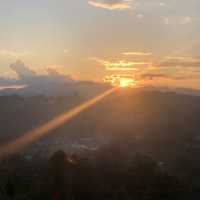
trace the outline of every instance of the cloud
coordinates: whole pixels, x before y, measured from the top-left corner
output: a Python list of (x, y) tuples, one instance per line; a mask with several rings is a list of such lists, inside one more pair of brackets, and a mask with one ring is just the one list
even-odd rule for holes
[(139, 81), (141, 80), (148, 81), (162, 79), (177, 80), (183, 80), (188, 79), (188, 76), (185, 76), (181, 75), (183, 76), (178, 75), (180, 76), (175, 76), (162, 73), (142, 73), (140, 74), (136, 74), (134, 77), (134, 79)]
[(196, 17), (186, 16), (183, 16), (179, 17), (164, 17), (162, 20), (163, 23), (167, 25), (186, 25), (196, 21), (199, 21), (200, 19), (200, 18)]
[(65, 68), (61, 66), (54, 65), (44, 68), (44, 73), (41, 74), (31, 69), (22, 62), (23, 61), (18, 60), (10, 65), (10, 69), (16, 74), (16, 78), (15, 79), (3, 77), (0, 78), (0, 86), (4, 86), (21, 85), (29, 85), (27, 86), (39, 85), (50, 84), (52, 83), (59, 84), (67, 82), (73, 82), (73, 80), (66, 72)]
[(32, 53), (25, 51), (18, 51), (4, 50), (1, 49), (0, 52), (0, 56), (3, 57), (13, 57), (17, 59), (18, 58), (30, 56), (32, 55)]
[(103, 80), (104, 82), (109, 83), (112, 85), (120, 85), (120, 83), (125, 81), (129, 86), (141, 85), (140, 84), (140, 83), (144, 83), (144, 81), (155, 81), (161, 79), (177, 79), (175, 78), (164, 74), (154, 73), (142, 73), (140, 72), (136, 74), (127, 73), (129, 74), (113, 74), (105, 76)]
[(27, 86), (23, 85), (19, 85), (21, 86), (17, 85), (12, 85), (10, 86), (0, 86), (0, 91), (4, 90), (11, 89), (19, 90), (24, 88), (25, 87)]
[(152, 53), (146, 52), (136, 52), (132, 51), (134, 52), (123, 52), (122, 54), (127, 56), (131, 55), (136, 56), (148, 56), (152, 55)]
[[(129, 85), (153, 84), (160, 82), (164, 82), (168, 81), (173, 82), (181, 82), (181, 80), (192, 80), (199, 79), (200, 75), (195, 74), (195, 68), (200, 67), (200, 58), (196, 57), (186, 56), (175, 56), (157, 57), (152, 55), (154, 54), (147, 52), (143, 52), (131, 51), (129, 52), (123, 52), (122, 55), (129, 56), (129, 55), (134, 57), (130, 60), (131, 59), (108, 60), (97, 58), (92, 58), (101, 65), (105, 67), (106, 73), (103, 79), (104, 82), (109, 83), (113, 85), (119, 85), (123, 82)], [(188, 66), (187, 71), (182, 69)]]
[(95, 7), (111, 10), (120, 10), (129, 9), (133, 6), (131, 4), (132, 0), (92, 0), (88, 1), (89, 4)]
[(36, 76), (36, 72), (32, 71), (29, 67), (25, 66), (25, 64), (21, 61), (20, 60), (16, 61), (17, 62), (11, 64), (10, 66), (10, 70), (11, 68), (17, 75), (19, 79), (25, 79)]
[(104, 77), (103, 81), (112, 85), (116, 85), (119, 86), (124, 82), (129, 86), (140, 86), (146, 84), (148, 85), (150, 83), (155, 85), (160, 81), (166, 80), (171, 81), (178, 81), (185, 80), (198, 79), (199, 81), (200, 76), (196, 75), (197, 76), (192, 75), (188, 76), (189, 75), (172, 75), (161, 73), (156, 73), (142, 72), (138, 72), (140, 73), (132, 74), (114, 74), (108, 75)]
[(169, 76), (168, 75), (155, 73), (145, 73), (137, 75), (134, 77), (139, 80), (142, 80), (140, 79), (145, 80), (153, 80), (163, 78), (167, 78), (168, 80)]
[(105, 67), (106, 70), (111, 71), (137, 71), (137, 68), (135, 67), (144, 67), (148, 65), (149, 64), (148, 62), (136, 61), (128, 61), (124, 60), (112, 61), (104, 60), (97, 58), (92, 58), (96, 61)]
[[(81, 81), (74, 80), (71, 76), (67, 74), (66, 69), (64, 66), (53, 65), (43, 68), (43, 71), (36, 71), (32, 69), (26, 65), (21, 61), (17, 61), (10, 65), (10, 70), (17, 74), (15, 79), (12, 78), (0, 77), (0, 87), (1, 91), (0, 95), (5, 94), (16, 94), (26, 96), (44, 95), (49, 96), (54, 96), (73, 95), (75, 91), (82, 92), (88, 90), (89, 93), (90, 88), (93, 84), (81, 85)], [(81, 90), (81, 86), (82, 87), (84, 91)]]
[(199, 58), (187, 57), (167, 57), (161, 60), (161, 61), (157, 63), (157, 66), (164, 67), (200, 67), (200, 60)]
[(45, 70), (47, 74), (46, 76), (49, 78), (59, 81), (64, 82), (70, 82), (74, 81), (72, 77), (68, 74), (66, 68), (64, 66), (56, 65), (50, 65), (52, 66), (47, 66), (45, 69)]
[(129, 86), (133, 86), (138, 85), (138, 86), (142, 84), (148, 84), (149, 81), (153, 81), (155, 85), (157, 81), (162, 80), (173, 80), (177, 81), (182, 80), (196, 79), (200, 77), (198, 76), (194, 76), (196, 77), (183, 75), (176, 76), (159, 73), (148, 73), (148, 72), (146, 73), (128, 74), (113, 74), (105, 76), (103, 80), (104, 82), (109, 83), (112, 85), (120, 85), (120, 83), (125, 81)]
[(12, 78), (0, 77), (0, 91), (1, 89), (0, 95), (6, 95), (15, 94), (25, 96), (36, 96), (40, 95), (51, 96), (65, 96), (77, 94), (89, 97), (92, 96), (101, 91), (108, 88), (108, 85), (95, 83), (96, 82), (76, 80), (71, 77), (67, 72), (66, 68), (64, 66), (56, 65), (52, 65), (44, 67), (43, 70), (38, 71), (32, 69), (25, 64), (21, 61), (17, 61), (10, 65), (10, 71), (12, 71), (16, 74), (16, 78)]
[(111, 74), (113, 75), (108, 75), (104, 77), (103, 81), (106, 83), (108, 83), (115, 86), (115, 85), (119, 86), (121, 85), (122, 87), (125, 82), (125, 85), (131, 87), (131, 86), (135, 86), (137, 81), (134, 79), (133, 75), (129, 74)]

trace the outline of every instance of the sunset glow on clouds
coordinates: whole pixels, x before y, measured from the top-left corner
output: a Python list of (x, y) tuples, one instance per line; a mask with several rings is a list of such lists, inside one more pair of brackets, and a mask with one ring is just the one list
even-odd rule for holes
[(139, 52), (124, 52), (121, 54), (128, 56), (149, 56), (153, 53)]
[(140, 66), (140, 67), (144, 66), (143, 67), (148, 65), (148, 63), (147, 62), (137, 61), (130, 61), (122, 60), (112, 61), (104, 60), (97, 58), (92, 58), (107, 69), (105, 70), (114, 71), (135, 71), (138, 69), (135, 67)]
[(127, 87), (127, 86), (130, 87), (134, 87), (137, 83), (134, 78), (134, 77), (128, 74), (111, 74), (113, 75), (108, 75), (103, 78), (105, 79), (103, 79), (105, 83), (108, 83), (114, 86)]
[(132, 0), (92, 0), (88, 1), (89, 4), (95, 7), (97, 7), (110, 10), (122, 10), (131, 8), (131, 4)]
[[(94, 60), (104, 67), (107, 73), (104, 78), (104, 82), (109, 83), (113, 85), (125, 85), (131, 87), (147, 84), (151, 82), (151, 84), (155, 84), (159, 81), (171, 80), (176, 81), (194, 79), (199, 79), (200, 75), (196, 75), (196, 67), (200, 67), (200, 59), (188, 56), (169, 56), (156, 58), (152, 53), (139, 52), (131, 51), (127, 53), (122, 53), (122, 55), (129, 55), (133, 56), (132, 59), (128, 58), (123, 60), (114, 61), (110, 61), (102, 59), (97, 58), (93, 58)], [(189, 71), (184, 68), (191, 69)], [(187, 71), (187, 74), (182, 72)]]

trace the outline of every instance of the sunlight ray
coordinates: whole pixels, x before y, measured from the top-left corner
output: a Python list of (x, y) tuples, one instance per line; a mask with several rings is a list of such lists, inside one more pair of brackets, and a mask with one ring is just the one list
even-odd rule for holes
[(21, 149), (21, 148), (38, 139), (41, 137), (46, 135), (51, 131), (55, 129), (61, 125), (67, 122), (71, 119), (76, 116), (83, 111), (92, 106), (104, 98), (111, 94), (117, 90), (117, 87), (110, 88), (112, 89), (107, 90), (101, 94), (83, 103), (68, 111), (67, 111), (44, 124), (34, 129), (27, 132), (22, 136), (0, 147), (0, 161), (9, 155), (10, 155), (16, 152)]

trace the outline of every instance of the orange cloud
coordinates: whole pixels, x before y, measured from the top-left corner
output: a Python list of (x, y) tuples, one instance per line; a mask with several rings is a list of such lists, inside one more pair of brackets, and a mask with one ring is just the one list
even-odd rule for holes
[(143, 66), (143, 67), (148, 65), (149, 64), (148, 62), (136, 61), (128, 61), (122, 60), (116, 61), (114, 62), (100, 59), (96, 58), (92, 58), (96, 61), (102, 65), (105, 66), (106, 70), (113, 71), (135, 71), (139, 70), (135, 67), (138, 66)]
[(133, 0), (91, 0), (87, 2), (89, 3), (89, 4), (95, 7), (104, 8), (104, 9), (113, 10), (122, 10), (131, 8), (131, 1)]
[(131, 55), (136, 56), (149, 56), (153, 54), (148, 52), (146, 52), (148, 53), (144, 52), (123, 52), (122, 54), (127, 56)]
[(125, 87), (132, 87), (136, 85), (137, 83), (137, 81), (135, 81), (133, 76), (130, 74), (114, 74), (106, 76), (105, 76), (103, 80), (106, 83), (108, 83), (114, 86)]

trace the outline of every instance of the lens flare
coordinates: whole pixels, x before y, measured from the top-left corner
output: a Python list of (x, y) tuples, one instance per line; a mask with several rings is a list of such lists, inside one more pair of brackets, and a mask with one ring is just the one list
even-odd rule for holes
[(56, 117), (44, 124), (32, 130), (27, 132), (22, 136), (0, 147), (0, 160), (1, 160), (12, 154), (16, 152), (25, 146), (41, 137), (46, 135), (51, 131), (55, 129), (61, 125), (67, 122), (71, 119), (73, 118), (83, 111), (94, 105), (101, 100), (110, 95), (117, 90), (117, 87), (113, 87), (92, 99), (87, 101), (72, 109)]

